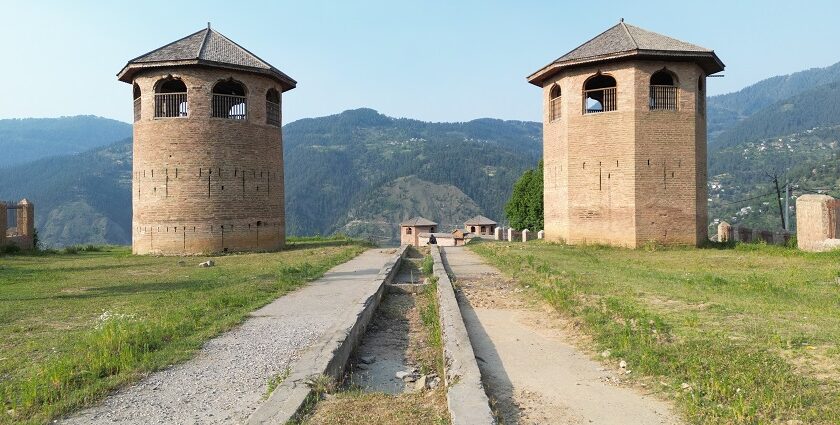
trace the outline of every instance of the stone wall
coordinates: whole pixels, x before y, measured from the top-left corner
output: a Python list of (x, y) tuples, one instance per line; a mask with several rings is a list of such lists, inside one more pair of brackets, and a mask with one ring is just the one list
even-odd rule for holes
[[(30, 250), (35, 248), (34, 205), (24, 198), (18, 204), (10, 206), (4, 203), (0, 203), (0, 248), (12, 245), (24, 250)], [(8, 220), (9, 214), (15, 214), (15, 227), (8, 229)]]
[(773, 230), (755, 229), (737, 225), (729, 225), (726, 221), (719, 223), (717, 236), (712, 240), (719, 242), (762, 243), (777, 245), (787, 245), (794, 233), (783, 230)]
[[(706, 239), (706, 158), (705, 109), (698, 111), (699, 96), (705, 96), (698, 86), (706, 78), (699, 66), (689, 62), (628, 61), (616, 63), (605, 63), (562, 71), (544, 83), (544, 180), (545, 236), (547, 240), (573, 243), (600, 243), (631, 247), (637, 247), (651, 241), (666, 244), (697, 245)], [(582, 90), (587, 79), (598, 72), (614, 77), (617, 83), (617, 111), (585, 114)], [(677, 75), (678, 106), (676, 111), (649, 111), (649, 76), (664, 68)], [(560, 85), (562, 94), (560, 119), (549, 121), (549, 93), (554, 84)]]
[[(450, 236), (436, 235), (436, 245), (446, 247), (459, 246), (464, 244), (464, 239), (457, 239)], [(429, 246), (430, 234), (424, 233), (418, 237), (418, 245), (415, 245), (421, 247), (425, 246)]]
[[(273, 250), (281, 248), (285, 242), (284, 179), (281, 128), (266, 123), (266, 91), (271, 88), (282, 91), (279, 83), (265, 76), (223, 69), (179, 67), (155, 69), (139, 73), (134, 81), (141, 89), (141, 118), (134, 123), (132, 245), (134, 254), (196, 254), (228, 251)], [(216, 82), (231, 78), (245, 85), (247, 98), (247, 117), (243, 120), (211, 117), (212, 89)], [(188, 116), (183, 118), (154, 118), (154, 96), (156, 83), (170, 75), (183, 81), (188, 89)]]
[(800, 196), (796, 201), (797, 244), (800, 249), (813, 252), (826, 251), (840, 248), (840, 200), (827, 195), (820, 195), (811, 194)]

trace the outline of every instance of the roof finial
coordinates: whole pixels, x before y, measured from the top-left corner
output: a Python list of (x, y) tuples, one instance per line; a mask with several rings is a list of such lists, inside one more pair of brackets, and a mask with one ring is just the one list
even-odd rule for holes
[[(620, 19), (620, 23), (623, 23), (624, 22), (624, 18), (622, 16)], [(209, 23), (208, 26), (209, 28)]]
[(208, 20), (207, 27), (207, 29), (211, 29), (211, 24)]

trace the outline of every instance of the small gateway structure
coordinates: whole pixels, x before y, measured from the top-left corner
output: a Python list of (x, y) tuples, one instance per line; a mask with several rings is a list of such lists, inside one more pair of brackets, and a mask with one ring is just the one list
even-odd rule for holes
[[(422, 233), (426, 234), (435, 232), (438, 223), (432, 221), (421, 217), (415, 217), (401, 222), (400, 225), (400, 239), (401, 245), (426, 246), (424, 245), (420, 245), (420, 234)], [(428, 243), (428, 236), (425, 241)]]
[[(25, 198), (15, 204), (9, 204), (0, 202), (0, 249), (11, 246), (15, 246), (23, 250), (31, 250), (35, 248), (34, 205)], [(13, 214), (14, 226), (9, 228), (10, 214)]]
[(622, 21), (529, 76), (527, 81), (543, 89), (544, 123), (544, 203), (546, 240), (573, 243), (598, 243), (636, 248), (651, 241), (663, 244), (698, 245), (707, 239), (706, 76), (723, 71), (724, 65), (713, 51), (627, 24)]
[(134, 104), (132, 200), (132, 251), (136, 254), (159, 254), (174, 255), (245, 251), (277, 250), (285, 245), (285, 232), (283, 151), (281, 131), (281, 93), (295, 88), (296, 82), (287, 75), (211, 28), (206, 28), (129, 61), (118, 75), (120, 81), (132, 84)]
[(796, 207), (797, 245), (802, 250), (816, 252), (840, 249), (840, 200), (827, 195), (806, 194), (796, 199)]
[(482, 215), (478, 215), (466, 221), (464, 225), (465, 232), (471, 233), (479, 237), (491, 237), (495, 234), (495, 230), (498, 225), (498, 223)]

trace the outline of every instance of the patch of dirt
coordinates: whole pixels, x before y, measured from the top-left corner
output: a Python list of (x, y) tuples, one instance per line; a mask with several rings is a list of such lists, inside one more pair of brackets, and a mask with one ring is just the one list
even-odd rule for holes
[(694, 304), (685, 302), (685, 301), (674, 299), (665, 299), (653, 296), (645, 297), (646, 302), (649, 302), (652, 306), (657, 307), (671, 311), (681, 312), (690, 311), (701, 311), (706, 310), (715, 305), (707, 302)]
[(309, 425), (404, 425), (449, 424), (449, 418), (446, 406), (445, 394), (441, 391), (430, 391), (423, 393), (416, 393), (396, 395), (377, 393), (341, 393), (328, 397), (318, 403), (317, 412), (303, 423)]
[(788, 362), (794, 369), (800, 375), (812, 377), (818, 380), (828, 382), (832, 382), (835, 386), (840, 385), (840, 364), (837, 357), (829, 353), (837, 347), (831, 346), (817, 346), (807, 345), (803, 347), (795, 350), (779, 350), (780, 356)]
[(489, 274), (474, 276), (457, 277), (455, 281), (456, 293), (459, 299), (459, 303), (466, 297), (471, 305), (476, 308), (515, 309), (528, 307), (521, 296), (517, 296), (523, 291), (514, 280), (495, 274)]

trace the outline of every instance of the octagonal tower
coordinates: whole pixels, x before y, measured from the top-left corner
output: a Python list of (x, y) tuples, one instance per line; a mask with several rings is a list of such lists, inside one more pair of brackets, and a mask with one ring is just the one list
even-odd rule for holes
[(543, 89), (544, 121), (544, 198), (546, 239), (571, 243), (595, 243), (634, 247), (650, 242), (696, 246), (707, 239), (707, 226), (705, 80), (708, 75), (722, 71), (725, 67), (713, 51), (626, 24), (622, 21), (528, 77), (529, 82)]
[(284, 184), (281, 126), (281, 93), (294, 88), (296, 81), (214, 30), (207, 28), (129, 61), (118, 75), (119, 80), (133, 85), (134, 108), (132, 202), (132, 249), (135, 254), (158, 254), (173, 255), (281, 249), (285, 242)]

